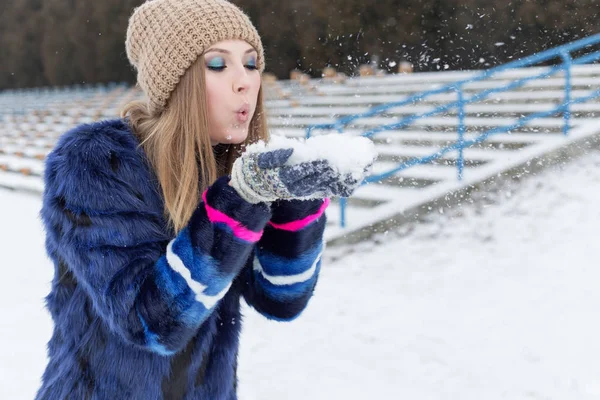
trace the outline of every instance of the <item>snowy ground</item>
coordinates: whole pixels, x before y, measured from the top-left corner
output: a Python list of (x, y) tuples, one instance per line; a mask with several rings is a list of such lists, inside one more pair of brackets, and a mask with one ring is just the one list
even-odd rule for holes
[[(505, 190), (485, 201), (464, 207), (459, 213), (432, 216), (428, 222), (394, 231), (373, 241), (346, 249), (330, 248), (316, 294), (303, 316), (292, 324), (270, 323), (247, 308), (240, 357), (240, 400), (301, 399), (458, 399), (462, 400), (525, 399), (600, 399), (600, 221), (600, 152), (594, 152), (560, 170), (549, 171), (524, 181), (517, 190)], [(29, 195), (0, 191), (0, 234), (5, 272), (0, 283), (0, 399), (32, 399), (45, 364), (45, 345), (50, 336), (52, 324), (42, 304), (49, 287), (52, 269), (43, 251), (43, 237), (37, 217), (40, 199)]]

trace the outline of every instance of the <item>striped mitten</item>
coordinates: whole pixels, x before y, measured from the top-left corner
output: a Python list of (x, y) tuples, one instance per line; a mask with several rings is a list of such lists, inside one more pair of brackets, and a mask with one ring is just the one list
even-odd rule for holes
[(251, 203), (272, 202), (278, 199), (299, 199), (303, 200), (334, 197), (349, 197), (362, 180), (362, 176), (357, 177), (356, 174), (342, 174), (332, 167), (326, 159), (320, 159), (289, 165), (288, 161), (295, 149), (290, 148), (284, 148), (270, 151), (245, 153), (235, 161), (232, 171), (232, 177), (230, 183), (243, 198)]

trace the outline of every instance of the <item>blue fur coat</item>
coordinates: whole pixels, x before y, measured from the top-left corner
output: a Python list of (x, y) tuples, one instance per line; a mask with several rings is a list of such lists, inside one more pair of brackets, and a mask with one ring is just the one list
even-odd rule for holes
[(219, 178), (205, 193), (186, 227), (175, 236), (165, 228), (162, 197), (154, 174), (136, 138), (124, 120), (110, 120), (80, 126), (64, 134), (46, 160), (45, 185), (41, 215), (46, 231), (46, 249), (55, 267), (55, 276), (46, 303), (55, 325), (48, 346), (49, 362), (36, 398), (40, 400), (121, 400), (195, 399), (212, 400), (236, 400), (237, 356), (241, 324), (240, 297), (266, 317), (282, 321), (294, 319), (305, 307), (315, 287), (320, 267), (327, 201), (280, 201), (271, 205), (246, 203), (228, 184), (228, 177)]

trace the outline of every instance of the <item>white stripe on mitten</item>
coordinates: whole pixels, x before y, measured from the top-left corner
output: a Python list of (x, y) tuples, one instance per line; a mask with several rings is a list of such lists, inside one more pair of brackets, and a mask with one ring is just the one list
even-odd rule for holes
[(234, 188), (243, 199), (250, 203), (256, 204), (262, 202), (271, 202), (277, 199), (276, 198), (268, 197), (260, 194), (253, 190), (246, 182), (244, 175), (244, 161), (243, 157), (239, 157), (234, 163), (232, 167), (232, 176), (230, 181), (230, 185)]

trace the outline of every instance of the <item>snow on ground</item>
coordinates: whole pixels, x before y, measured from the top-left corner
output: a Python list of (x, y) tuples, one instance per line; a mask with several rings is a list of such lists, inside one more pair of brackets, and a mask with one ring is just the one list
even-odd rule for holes
[[(600, 398), (600, 240), (600, 152), (595, 152), (560, 169), (551, 170), (525, 181), (515, 190), (505, 190), (456, 213), (430, 216), (427, 222), (401, 229), (358, 246), (328, 249), (319, 285), (307, 311), (297, 320), (287, 324), (267, 321), (247, 307), (240, 356), (240, 400), (290, 399), (462, 399), (560, 399), (571, 400)], [(45, 365), (45, 346), (53, 326), (43, 305), (53, 270), (43, 251), (43, 236), (38, 220), (39, 198), (0, 190), (0, 235), (5, 263), (0, 288), (0, 399), (32, 399)]]

